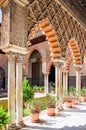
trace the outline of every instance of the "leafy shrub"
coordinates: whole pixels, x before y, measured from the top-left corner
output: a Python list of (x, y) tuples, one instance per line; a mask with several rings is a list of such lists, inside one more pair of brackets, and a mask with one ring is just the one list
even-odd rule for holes
[(30, 109), (28, 108), (24, 108), (23, 111), (23, 115), (24, 117), (29, 115), (30, 111)]
[(69, 92), (71, 95), (75, 95), (76, 93), (76, 88), (75, 87), (71, 87)]
[(28, 103), (30, 101), (34, 98), (34, 91), (32, 87), (30, 85), (28, 80), (24, 80), (22, 85), (23, 87), (23, 101), (24, 103)]
[(10, 119), (7, 112), (1, 107), (0, 108), (0, 130), (3, 128), (1, 127), (4, 127), (8, 124), (10, 123)]
[(86, 96), (86, 88), (82, 88), (81, 91), (81, 95), (85, 96), (84, 95)]

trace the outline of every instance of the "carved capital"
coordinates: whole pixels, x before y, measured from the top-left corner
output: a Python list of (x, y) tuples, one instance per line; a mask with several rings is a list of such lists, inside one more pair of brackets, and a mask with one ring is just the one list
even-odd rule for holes
[(8, 58), (8, 62), (15, 62), (16, 57), (15, 53), (9, 53), (7, 54)]
[(16, 62), (19, 63), (23, 63), (25, 59), (25, 55), (17, 54), (16, 57)]

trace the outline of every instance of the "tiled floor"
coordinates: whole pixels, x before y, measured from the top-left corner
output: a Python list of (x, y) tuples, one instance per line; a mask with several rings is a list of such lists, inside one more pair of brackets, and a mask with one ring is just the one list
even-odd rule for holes
[(74, 108), (64, 108), (64, 111), (59, 113), (55, 116), (53, 117), (49, 117), (46, 113), (46, 111), (41, 114), (40, 117), (40, 122), (38, 123), (31, 123), (30, 121), (30, 117), (27, 117), (25, 121), (25, 123), (27, 126), (28, 127), (21, 129), (24, 130), (86, 130), (86, 103), (82, 103), (78, 105)]

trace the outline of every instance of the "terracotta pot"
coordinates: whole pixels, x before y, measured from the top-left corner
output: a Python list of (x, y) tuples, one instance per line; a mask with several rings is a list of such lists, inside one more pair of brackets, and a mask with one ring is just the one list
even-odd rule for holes
[(72, 108), (72, 102), (65, 102), (65, 107), (68, 108)]
[(81, 100), (82, 102), (86, 102), (86, 96), (81, 96)]
[(77, 99), (73, 99), (75, 100), (72, 100), (72, 104), (74, 105), (78, 105), (79, 103)]
[(52, 94), (55, 94), (55, 91), (51, 91)]
[(30, 120), (32, 123), (36, 123), (39, 122), (39, 113), (34, 113), (36, 114), (30, 113)]
[(47, 112), (48, 116), (55, 116), (55, 108), (47, 108)]

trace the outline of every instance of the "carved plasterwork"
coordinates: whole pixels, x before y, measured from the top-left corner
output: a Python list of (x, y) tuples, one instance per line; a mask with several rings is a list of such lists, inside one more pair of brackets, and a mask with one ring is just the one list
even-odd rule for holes
[(54, 0), (48, 0), (50, 1), (44, 0), (35, 0), (31, 2), (28, 7), (28, 11), (30, 12), (28, 16), (28, 33), (30, 33), (31, 29), (35, 23), (36, 23), (44, 18), (48, 17), (52, 25), (56, 32), (58, 39), (60, 43), (62, 52), (62, 56), (65, 57), (65, 53), (67, 44), (70, 39), (70, 38), (74, 37), (78, 43), (80, 48), (80, 51), (83, 59), (83, 54), (85, 50), (86, 45), (85, 40), (86, 31), (82, 25), (77, 21), (77, 19), (70, 14), (69, 13), (68, 11), (64, 9), (62, 5), (58, 1)]

